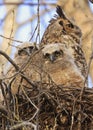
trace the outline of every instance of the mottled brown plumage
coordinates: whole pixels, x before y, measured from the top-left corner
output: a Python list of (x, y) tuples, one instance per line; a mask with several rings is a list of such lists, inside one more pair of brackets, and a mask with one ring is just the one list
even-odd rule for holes
[[(15, 59), (15, 62), (19, 67), (25, 76), (33, 83), (40, 82), (46, 84), (44, 83), (51, 84), (49, 83), (54, 83), (57, 85), (69, 86), (73, 86), (76, 87), (76, 86), (80, 87), (84, 86), (84, 78), (81, 73), (77, 66), (76, 65), (74, 61), (73, 56), (69, 51), (65, 45), (61, 43), (54, 43), (52, 44), (44, 45), (42, 49), (41, 48), (37, 51), (33, 51), (30, 56), (25, 54), (26, 53), (22, 53), (22, 55), (17, 55)], [(16, 72), (15, 68), (11, 66), (6, 76), (7, 78), (13, 76), (11, 79), (15, 78), (11, 84), (11, 90), (12, 94), (14, 94), (18, 93), (18, 90), (20, 93), (20, 89), (22, 91), (21, 87), (31, 88), (32, 86), (24, 79), (22, 77), (20, 73), (21, 72)], [(8, 83), (12, 80), (7, 80), (7, 84)], [(29, 58), (29, 62), (28, 60)]]
[(64, 44), (60, 43), (55, 43), (51, 44), (45, 45), (42, 51), (42, 52), (44, 56), (44, 58), (43, 69), (46, 70), (47, 74), (49, 74), (49, 75), (54, 82), (55, 84), (59, 85), (70, 86), (68, 87), (72, 86), (77, 87), (77, 86), (79, 87), (83, 87), (84, 85), (84, 78), (83, 76), (76, 65), (74, 61), (73, 56), (69, 51)]
[[(24, 43), (20, 46), (18, 46), (18, 50), (15, 55), (14, 57), (14, 61), (17, 65), (18, 66), (20, 71), (30, 80), (31, 78), (32, 73), (34, 73), (35, 69), (31, 69), (35, 67), (32, 66), (32, 65), (29, 67), (31, 60), (32, 54), (36, 52), (38, 49), (38, 48), (35, 44), (31, 44), (27, 42), (25, 43)], [(11, 65), (9, 69), (6, 74), (6, 82), (8, 85), (11, 81), (11, 90), (12, 94), (14, 94), (18, 93), (19, 88), (22, 87), (31, 87), (31, 85), (24, 79), (22, 77), (19, 71), (18, 71), (14, 68), (15, 67)], [(36, 75), (38, 73), (35, 73), (35, 77)], [(30, 71), (31, 70), (31, 73)], [(9, 86), (10, 88), (10, 85)]]
[(77, 26), (68, 19), (65, 15), (63, 11), (60, 6), (57, 6), (57, 11), (56, 9), (57, 14), (55, 18), (51, 19), (50, 23), (45, 32), (42, 38), (41, 42), (41, 46), (45, 45), (43, 44), (59, 43), (65, 44), (65, 45), (69, 51), (73, 56), (75, 62), (77, 66), (81, 72), (84, 77), (86, 77), (87, 67), (87, 65), (84, 54), (81, 48), (81, 41), (82, 33), (79, 27)]
[(66, 36), (70, 36), (72, 38), (79, 44), (80, 44), (81, 36), (82, 38), (82, 33), (79, 27), (77, 26), (71, 21), (67, 18), (60, 6), (57, 6), (56, 10), (57, 14), (54, 19), (53, 17), (50, 21), (50, 24), (49, 25), (44, 33), (44, 34), (41, 41), (42, 44), (51, 43), (52, 41), (52, 44), (55, 40), (55, 43), (64, 41), (64, 37)]

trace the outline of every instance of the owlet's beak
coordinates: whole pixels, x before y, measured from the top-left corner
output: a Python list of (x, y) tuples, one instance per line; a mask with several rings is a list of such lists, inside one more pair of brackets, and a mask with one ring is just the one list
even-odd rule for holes
[(50, 54), (49, 58), (51, 62), (54, 62), (56, 59), (57, 58), (53, 55), (55, 54)]

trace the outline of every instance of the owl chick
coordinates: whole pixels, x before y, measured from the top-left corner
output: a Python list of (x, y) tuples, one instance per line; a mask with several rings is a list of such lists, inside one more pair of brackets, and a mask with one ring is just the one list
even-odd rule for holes
[[(23, 72), (25, 76), (29, 78), (30, 72), (29, 63), (30, 65), (29, 61), (30, 63), (30, 59), (32, 55), (32, 54), (38, 50), (38, 46), (34, 45), (36, 44), (32, 44), (25, 42), (27, 43), (24, 43), (20, 46), (18, 46), (18, 52), (15, 54), (14, 61), (17, 65), (19, 67), (19, 71), (20, 69), (22, 73)], [(17, 93), (20, 86), (22, 85), (23, 86), (27, 86), (25, 87), (32, 86), (25, 80), (24, 80), (20, 74), (20, 72), (17, 72), (13, 66), (10, 66), (9, 70), (7, 71), (6, 78), (7, 80), (6, 81), (8, 85), (10, 81), (14, 78), (14, 79), (11, 86), (11, 90), (12, 94), (16, 94)]]
[(86, 77), (87, 69), (87, 65), (85, 57), (83, 52), (81, 48), (80, 41), (81, 41), (82, 33), (79, 27), (77, 26), (68, 19), (65, 15), (63, 11), (60, 6), (57, 6), (56, 13), (57, 11), (57, 16), (51, 20), (49, 25), (46, 30), (42, 38), (41, 42), (41, 46), (45, 44), (58, 43), (60, 43), (65, 44), (65, 45), (69, 51), (71, 53), (72, 53), (73, 58), (75, 63), (76, 63), (76, 65), (79, 69), (83, 76)]
[(85, 80), (83, 75), (82, 75), (80, 71), (76, 65), (73, 59), (73, 57), (71, 53), (69, 51), (64, 44), (60, 43), (55, 43), (51, 44), (45, 45), (43, 49), (42, 48), (42, 53), (44, 58), (43, 69), (47, 72), (54, 82), (58, 85), (71, 86), (71, 85), (75, 87), (83, 87), (84, 85), (84, 80)]

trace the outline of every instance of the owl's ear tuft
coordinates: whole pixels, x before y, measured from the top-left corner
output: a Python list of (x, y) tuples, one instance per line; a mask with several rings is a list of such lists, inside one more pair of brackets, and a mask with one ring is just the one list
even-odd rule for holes
[(61, 7), (62, 6), (57, 5), (56, 10), (56, 11), (59, 16), (60, 17), (64, 19), (66, 19), (66, 17)]

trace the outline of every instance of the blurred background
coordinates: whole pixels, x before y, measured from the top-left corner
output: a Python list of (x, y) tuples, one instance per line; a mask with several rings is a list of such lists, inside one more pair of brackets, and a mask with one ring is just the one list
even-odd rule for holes
[[(18, 45), (20, 45), (24, 42), (28, 41), (32, 43), (33, 42), (37, 42), (35, 43), (39, 44), (43, 34), (45, 30), (49, 23), (49, 20), (56, 14), (55, 12), (56, 4), (58, 4), (62, 6), (66, 12), (69, 17), (70, 18), (75, 20), (74, 17), (69, 10), (69, 9), (72, 10), (73, 8), (71, 4), (77, 7), (77, 5), (74, 5), (75, 4), (79, 4), (77, 3), (79, 2), (82, 9), (86, 8), (90, 9), (90, 11), (87, 15), (93, 10), (92, 7), (93, 6), (92, 3), (87, 0), (77, 0), (79, 1), (76, 3), (75, 2), (76, 0), (36, 0), (0, 0), (0, 50), (2, 50), (8, 54), (11, 58), (14, 58), (14, 55), (16, 51)], [(4, 57), (0, 55), (0, 75), (4, 74), (7, 69), (9, 65), (7, 61)], [(89, 78), (89, 79), (89, 85), (91, 88), (92, 84), (91, 78)], [(87, 13), (85, 10), (83, 10), (83, 13)], [(81, 7), (80, 7), (76, 8), (79, 10)], [(68, 6), (68, 10), (66, 6), (66, 4)], [(78, 22), (79, 21), (75, 22), (78, 23)], [(72, 3), (74, 2), (74, 4)], [(80, 13), (79, 14), (80, 16)]]

